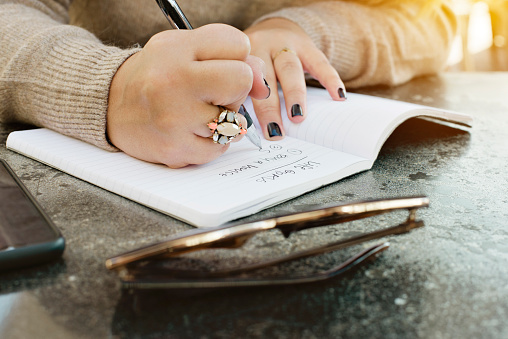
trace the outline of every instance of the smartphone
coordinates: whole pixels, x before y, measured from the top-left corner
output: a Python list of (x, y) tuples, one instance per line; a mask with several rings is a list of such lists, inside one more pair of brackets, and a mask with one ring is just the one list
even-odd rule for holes
[(60, 232), (10, 167), (4, 160), (0, 160), (0, 271), (16, 269), (39, 264), (60, 258), (65, 248), (65, 241)]

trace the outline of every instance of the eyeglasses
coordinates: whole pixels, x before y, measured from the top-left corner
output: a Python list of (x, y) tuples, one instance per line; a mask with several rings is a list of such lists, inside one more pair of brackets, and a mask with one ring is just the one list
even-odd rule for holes
[[(371, 246), (355, 254), (348, 259), (330, 269), (309, 275), (268, 277), (257, 277), (247, 273), (283, 263), (343, 249), (355, 245), (392, 235), (399, 235), (424, 226), (423, 220), (416, 220), (416, 209), (429, 206), (428, 197), (405, 197), (396, 199), (373, 200), (323, 207), (275, 217), (255, 222), (204, 229), (195, 229), (180, 234), (175, 237), (107, 259), (106, 267), (111, 270), (116, 270), (125, 287), (134, 288), (144, 288), (187, 289), (300, 284), (320, 281), (340, 276), (370, 259), (375, 259), (378, 254), (389, 247), (389, 242), (384, 242)], [(292, 234), (303, 230), (353, 221), (392, 212), (397, 210), (408, 210), (409, 214), (406, 220), (398, 225), (369, 232), (345, 239), (260, 262), (230, 269), (224, 269), (212, 271), (168, 268), (168, 262), (176, 260), (186, 253), (210, 249), (228, 248), (233, 249), (242, 247), (253, 236), (276, 228), (287, 238)]]

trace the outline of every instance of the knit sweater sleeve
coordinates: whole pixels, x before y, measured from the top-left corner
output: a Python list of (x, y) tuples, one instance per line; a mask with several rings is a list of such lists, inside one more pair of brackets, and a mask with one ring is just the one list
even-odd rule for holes
[(341, 1), (316, 2), (306, 7), (293, 7), (283, 9), (260, 18), (256, 22), (275, 17), (282, 17), (299, 24), (312, 39), (318, 48), (323, 51), (349, 88), (382, 84), (387, 85), (397, 85), (417, 76), (438, 72), (445, 66), (456, 29), (456, 20), (452, 11), (444, 4), (429, 13), (418, 13), (418, 9), (413, 6), (388, 7), (384, 6), (369, 7), (355, 2)]
[(0, 32), (2, 47), (0, 55), (0, 118), (5, 122), (16, 121), (49, 128), (59, 132), (88, 142), (108, 150), (116, 150), (106, 141), (106, 115), (110, 82), (116, 71), (126, 58), (136, 52), (136, 48), (126, 50), (104, 45), (94, 35), (83, 29), (68, 24), (69, 0), (21, 0), (17, 1), (0, 1)]

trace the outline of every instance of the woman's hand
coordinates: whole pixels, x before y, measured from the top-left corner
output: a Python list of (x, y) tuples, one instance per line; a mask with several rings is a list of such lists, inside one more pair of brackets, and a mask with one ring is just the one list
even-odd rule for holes
[[(261, 99), (268, 95), (269, 89), (265, 86), (263, 73), (264, 63), (260, 59), (250, 56), (250, 43), (246, 35), (230, 26), (216, 24), (202, 27), (191, 31), (181, 30), (166, 31), (153, 36), (143, 49), (126, 60), (118, 70), (112, 81), (108, 103), (107, 122), (107, 134), (111, 143), (131, 156), (150, 162), (161, 163), (173, 168), (183, 167), (189, 164), (200, 164), (208, 162), (216, 158), (227, 150), (228, 145), (214, 144), (210, 138), (211, 133), (206, 125), (219, 115), (218, 105), (237, 111), (248, 95)], [(245, 118), (241, 116), (242, 126), (246, 126)], [(241, 139), (240, 134), (235, 140)]]
[[(259, 57), (266, 63), (266, 80), (271, 88), (277, 90), (277, 81), (279, 82), (284, 95), (287, 114), (290, 120), (297, 123), (303, 121), (306, 115), (306, 86), (304, 72), (307, 72), (322, 84), (328, 91), (333, 100), (345, 100), (345, 87), (337, 72), (330, 64), (326, 57), (315, 45), (307, 34), (303, 31), (301, 27), (291, 21), (280, 18), (273, 18), (261, 22), (245, 30), (250, 40), (252, 48), (251, 54)], [(254, 108), (266, 139), (275, 140), (282, 138), (284, 134), (280, 112), (280, 103), (277, 91), (265, 100), (253, 100)]]

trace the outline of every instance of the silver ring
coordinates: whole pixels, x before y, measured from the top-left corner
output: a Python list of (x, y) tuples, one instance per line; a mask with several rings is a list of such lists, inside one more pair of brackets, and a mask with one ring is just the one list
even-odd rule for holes
[(213, 120), (207, 124), (212, 133), (211, 137), (214, 143), (225, 145), (232, 141), (234, 138), (240, 134), (246, 134), (247, 132), (245, 128), (241, 124), (238, 120), (238, 113), (234, 111), (225, 108), (221, 106), (218, 106), (220, 112), (218, 117)]

